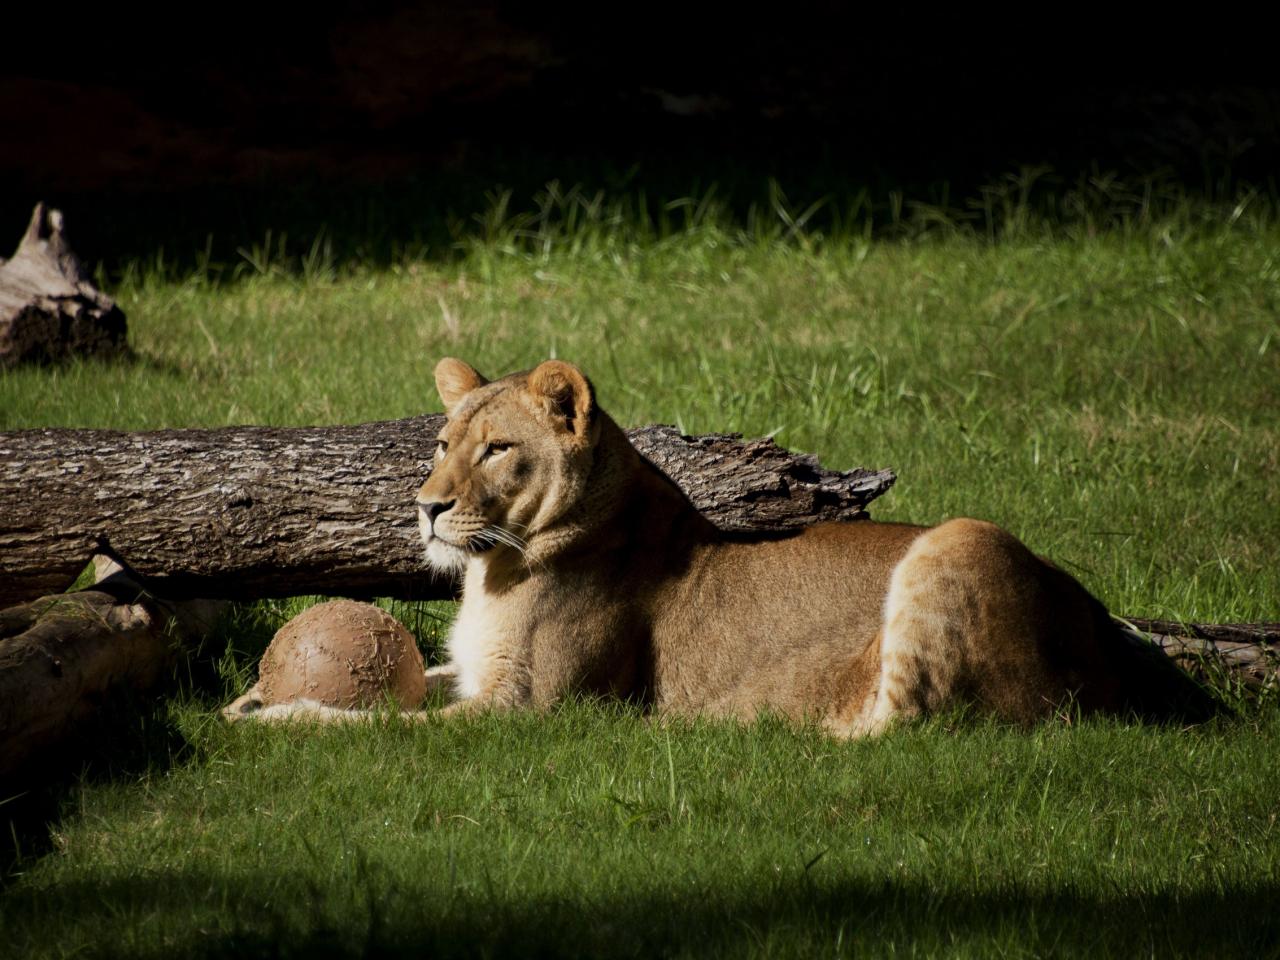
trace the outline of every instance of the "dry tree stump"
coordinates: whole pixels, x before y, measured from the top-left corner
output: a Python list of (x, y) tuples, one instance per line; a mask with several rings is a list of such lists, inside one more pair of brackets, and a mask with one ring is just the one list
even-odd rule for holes
[(67, 242), (62, 213), (37, 203), (29, 225), (12, 259), (0, 261), (0, 368), (29, 363), (57, 362), (76, 357), (115, 357), (127, 355), (125, 316), (112, 299), (94, 286), (86, 270)]

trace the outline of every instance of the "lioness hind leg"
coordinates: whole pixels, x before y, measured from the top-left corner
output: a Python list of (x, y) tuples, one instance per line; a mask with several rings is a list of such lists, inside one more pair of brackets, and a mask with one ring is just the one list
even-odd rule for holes
[(952, 696), (965, 666), (962, 655), (966, 644), (966, 634), (976, 628), (976, 614), (965, 570), (949, 556), (949, 537), (936, 536), (946, 525), (921, 535), (893, 571), (885, 598), (880, 643), (880, 672), (875, 696), (853, 734), (874, 735), (883, 732), (894, 720), (915, 718), (944, 706)]
[(896, 719), (916, 717), (969, 701), (1007, 720), (1028, 721), (1047, 714), (1072, 692), (1071, 679), (1051, 652), (1076, 643), (1092, 646), (1093, 618), (1088, 594), (1078, 584), (1044, 564), (1013, 536), (981, 520), (953, 520), (921, 535), (893, 571), (885, 599), (880, 649), (880, 675), (875, 697), (851, 731), (854, 736), (880, 733)]

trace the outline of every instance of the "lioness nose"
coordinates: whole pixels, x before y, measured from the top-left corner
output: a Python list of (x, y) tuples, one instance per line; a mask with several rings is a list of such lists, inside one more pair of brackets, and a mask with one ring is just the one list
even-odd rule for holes
[(418, 501), (418, 506), (432, 524), (439, 515), (445, 512), (453, 506), (456, 501), (452, 500), (447, 502), (437, 501), (432, 501), (428, 502)]

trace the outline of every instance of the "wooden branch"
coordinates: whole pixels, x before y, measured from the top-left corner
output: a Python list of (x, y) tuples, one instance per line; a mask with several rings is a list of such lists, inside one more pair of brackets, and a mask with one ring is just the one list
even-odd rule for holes
[(93, 558), (98, 581), (92, 590), (44, 597), (33, 602), (0, 610), (0, 781), (33, 767), (60, 766), (54, 750), (92, 719), (106, 702), (122, 692), (144, 693), (172, 679), (172, 666), (178, 643), (208, 635), (227, 604), (201, 600), (171, 603), (148, 596), (118, 565), (103, 556)]
[(37, 203), (29, 225), (12, 260), (0, 261), (0, 368), (31, 362), (55, 362), (75, 356), (118, 356), (127, 354), (125, 317), (112, 299), (96, 288), (66, 240), (62, 214)]
[[(444, 418), (430, 415), (405, 420), (323, 428), (246, 427), (140, 433), (54, 429), (0, 433), (0, 606), (67, 589), (93, 554), (106, 553), (121, 559), (153, 594), (172, 599), (202, 597), (245, 599), (306, 594), (423, 598), (452, 596), (453, 584), (431, 578), (423, 562), (413, 498), (431, 468), (431, 454)], [(776, 530), (865, 515), (865, 505), (894, 482), (892, 471), (829, 472), (810, 456), (790, 454), (768, 439), (745, 442), (727, 434), (686, 438), (670, 427), (645, 427), (630, 433), (634, 444), (685, 489), (696, 506), (723, 528)]]
[(145, 602), (130, 602), (111, 592), (96, 590), (48, 597), (5, 611), (0, 618), (0, 777), (7, 777), (34, 760), (73, 731), (77, 724), (94, 713), (108, 694), (124, 689), (147, 690), (167, 674), (172, 661), (173, 644), (165, 632), (165, 619)]
[(1231, 678), (1247, 690), (1256, 692), (1280, 682), (1280, 622), (1245, 624), (1207, 624), (1133, 618), (1123, 618), (1125, 622), (1148, 634), (1154, 644), (1194, 675), (1213, 681), (1212, 672), (1216, 670)]

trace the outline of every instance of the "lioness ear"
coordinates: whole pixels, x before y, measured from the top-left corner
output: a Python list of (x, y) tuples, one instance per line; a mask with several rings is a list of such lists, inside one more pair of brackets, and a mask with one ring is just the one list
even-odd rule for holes
[(551, 414), (564, 418), (566, 428), (579, 438), (587, 437), (595, 411), (594, 389), (581, 370), (572, 364), (563, 361), (551, 360), (541, 364), (530, 373), (528, 379), (528, 389), (531, 394), (548, 402)]
[(446, 410), (450, 410), (468, 393), (477, 388), (485, 385), (489, 382), (467, 363), (456, 358), (446, 357), (437, 362), (434, 373), (437, 389)]

